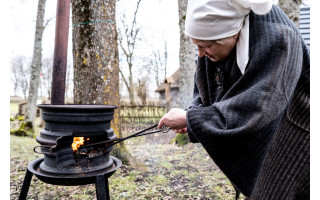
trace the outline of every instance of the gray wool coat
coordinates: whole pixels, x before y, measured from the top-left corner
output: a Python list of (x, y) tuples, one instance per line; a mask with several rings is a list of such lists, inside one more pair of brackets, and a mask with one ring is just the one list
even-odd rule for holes
[(309, 123), (310, 104), (309, 77), (310, 69), (309, 50), (298, 31), (281, 9), (274, 5), (270, 13), (264, 16), (257, 16), (252, 11), (249, 15), (250, 26), (249, 31), (249, 60), (244, 74), (242, 75), (237, 65), (235, 48), (226, 60), (218, 62), (213, 62), (206, 57), (198, 58), (198, 63), (195, 75), (194, 98), (191, 106), (187, 112), (187, 128), (189, 137), (192, 142), (200, 142), (214, 161), (230, 180), (235, 187), (246, 196), (255, 199), (308, 199), (309, 195), (310, 169), (310, 140)]

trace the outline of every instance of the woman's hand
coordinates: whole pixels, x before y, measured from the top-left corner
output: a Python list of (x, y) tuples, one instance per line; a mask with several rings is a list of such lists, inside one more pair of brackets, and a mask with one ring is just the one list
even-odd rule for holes
[(176, 129), (172, 130), (176, 133), (178, 133), (182, 134), (187, 133), (187, 128), (186, 127), (182, 129)]
[(175, 133), (177, 131), (184, 130), (185, 132), (182, 133), (186, 133), (186, 112), (185, 110), (178, 108), (173, 108), (161, 118), (158, 125), (158, 129), (159, 129), (164, 125), (172, 129), (174, 129)]

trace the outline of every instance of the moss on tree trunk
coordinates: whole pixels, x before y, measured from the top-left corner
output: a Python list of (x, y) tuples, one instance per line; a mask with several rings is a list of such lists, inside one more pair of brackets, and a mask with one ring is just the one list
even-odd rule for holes
[[(74, 102), (77, 104), (100, 104), (115, 105), (119, 108), (115, 110), (114, 117), (111, 123), (111, 127), (118, 137), (122, 137), (120, 130), (120, 107), (119, 84), (119, 61), (115, 13), (116, 2), (104, 0), (76, 0), (72, 2), (73, 51), (74, 69)], [(129, 158), (129, 154), (124, 144), (114, 146), (113, 154), (120, 158), (124, 162), (128, 162)]]
[(10, 134), (18, 136), (22, 136), (35, 137), (35, 133), (34, 131), (32, 122), (22, 122), (20, 126), (16, 129), (10, 130)]

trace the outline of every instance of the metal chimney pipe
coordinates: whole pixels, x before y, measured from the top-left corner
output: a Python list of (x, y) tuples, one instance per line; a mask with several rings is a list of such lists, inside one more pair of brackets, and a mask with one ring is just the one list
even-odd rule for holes
[(53, 105), (64, 104), (65, 96), (65, 85), (67, 60), (68, 38), (69, 23), (70, 9), (70, 0), (58, 0), (57, 3), (56, 18), (55, 41), (54, 52), (53, 65), (51, 95), (51, 104)]

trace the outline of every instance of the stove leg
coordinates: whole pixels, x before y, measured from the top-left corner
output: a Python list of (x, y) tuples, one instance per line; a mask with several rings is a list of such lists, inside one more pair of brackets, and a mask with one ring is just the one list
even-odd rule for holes
[(99, 175), (97, 176), (96, 177), (95, 184), (96, 188), (96, 192), (97, 200), (110, 200), (109, 192), (108, 179), (105, 178), (104, 175)]
[(25, 200), (27, 196), (27, 195), (30, 185), (33, 174), (34, 173), (32, 173), (27, 169), (23, 184), (22, 188), (20, 193), (19, 200)]
[(105, 199), (110, 200), (109, 186), (108, 182), (108, 178), (105, 178), (105, 188), (106, 196), (107, 198)]

